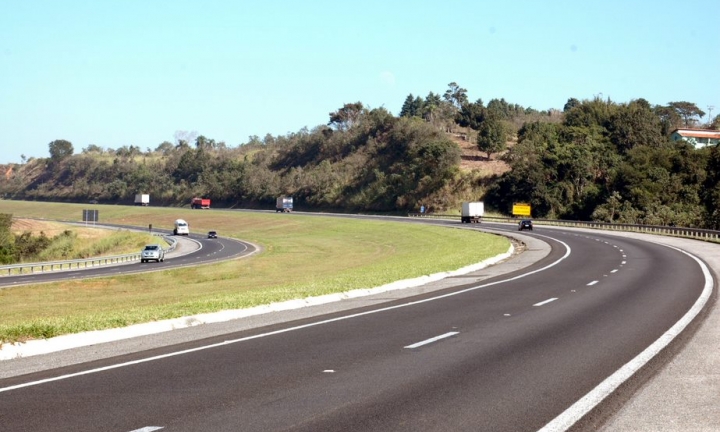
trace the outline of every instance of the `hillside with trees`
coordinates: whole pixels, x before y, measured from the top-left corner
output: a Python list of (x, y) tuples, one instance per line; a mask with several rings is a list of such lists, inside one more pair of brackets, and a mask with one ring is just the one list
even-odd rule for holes
[[(235, 148), (198, 134), (177, 133), (175, 143), (163, 142), (153, 150), (131, 145), (112, 150), (89, 144), (77, 154), (71, 141), (59, 139), (48, 144), (50, 158), (33, 158), (3, 167), (4, 176), (0, 180), (0, 197), (12, 199), (131, 204), (135, 193), (150, 193), (153, 205), (186, 206), (194, 195), (212, 198), (215, 207), (273, 208), (276, 196), (291, 195), (299, 209), (328, 211), (401, 213), (417, 210), (421, 204), (433, 212), (456, 211), (461, 201), (484, 200), (489, 208), (508, 215), (513, 202), (530, 202), (534, 217), (592, 220), (628, 223), (665, 224), (713, 228), (720, 228), (720, 217), (715, 210), (720, 199), (720, 155), (716, 147), (697, 149), (686, 143), (670, 141), (670, 132), (679, 127), (720, 128), (720, 115), (706, 124), (700, 123), (705, 113), (689, 101), (654, 105), (643, 99), (622, 103), (596, 97), (590, 100), (569, 99), (562, 110), (540, 111), (498, 99), (470, 102), (464, 89), (452, 82), (444, 94), (430, 92), (425, 98), (408, 94), (397, 117), (383, 108), (370, 108), (359, 102), (347, 103), (329, 115), (328, 123), (282, 136), (253, 136)], [(486, 170), (484, 164), (505, 165), (501, 170)], [(467, 155), (468, 146), (474, 150), (474, 156)]]

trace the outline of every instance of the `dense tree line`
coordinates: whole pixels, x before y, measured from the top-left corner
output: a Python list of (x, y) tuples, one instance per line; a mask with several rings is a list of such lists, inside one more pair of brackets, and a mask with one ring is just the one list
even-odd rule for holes
[(671, 120), (664, 114), (665, 107), (653, 107), (642, 98), (622, 105), (597, 98), (589, 101), (567, 103), (563, 123), (527, 123), (518, 131), (518, 143), (504, 157), (513, 169), (495, 182), (488, 194), (488, 201), (501, 209), (508, 209), (514, 200), (529, 201), (540, 215), (551, 218), (585, 219), (613, 222), (717, 227), (710, 216), (718, 202), (716, 198), (708, 196), (708, 186), (717, 184), (715, 179), (709, 181), (708, 173), (709, 163), (718, 152), (717, 148), (696, 149), (684, 141), (671, 142), (666, 134), (691, 118)]
[[(623, 104), (595, 97), (590, 100), (569, 99), (562, 110), (539, 111), (500, 99), (469, 101), (467, 90), (452, 82), (444, 93), (431, 92), (424, 98), (408, 94), (397, 117), (383, 108), (370, 109), (360, 102), (348, 103), (330, 113), (327, 124), (281, 136), (250, 137), (247, 142), (234, 148), (199, 134), (177, 134), (175, 143), (163, 142), (153, 150), (130, 145), (115, 150), (89, 145), (76, 155), (72, 143), (62, 139), (49, 143), (50, 158), (29, 159), (0, 181), (0, 193), (7, 198), (76, 201), (96, 200), (106, 203), (131, 203), (136, 193), (149, 193), (153, 204), (186, 205), (193, 196), (209, 196), (217, 206), (233, 206), (271, 208), (277, 195), (292, 195), (300, 208), (348, 211), (401, 212), (415, 210), (422, 204), (432, 211), (456, 210), (460, 201), (485, 199), (487, 206), (508, 214), (514, 202), (530, 202), (535, 217), (560, 218), (720, 228), (720, 214), (715, 210), (720, 200), (720, 157), (716, 148), (696, 149), (683, 142), (670, 142), (669, 135), (675, 128), (699, 126), (705, 113), (690, 102), (675, 102), (655, 106), (640, 98)], [(460, 169), (461, 151), (451, 136), (471, 141), (488, 159), (500, 157), (511, 170), (497, 177)], [(703, 126), (717, 128), (720, 124), (717, 117)]]

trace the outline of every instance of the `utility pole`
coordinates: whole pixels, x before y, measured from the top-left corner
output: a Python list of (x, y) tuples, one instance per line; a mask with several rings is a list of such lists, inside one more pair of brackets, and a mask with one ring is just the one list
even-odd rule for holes
[(707, 106), (708, 112), (708, 124), (710, 124), (711, 123), (713, 119), (711, 113), (712, 115), (712, 111), (714, 108), (714, 106), (710, 105)]

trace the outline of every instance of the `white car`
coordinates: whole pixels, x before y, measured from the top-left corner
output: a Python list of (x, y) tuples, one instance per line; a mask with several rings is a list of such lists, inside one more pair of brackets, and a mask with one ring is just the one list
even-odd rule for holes
[(146, 262), (151, 261), (163, 262), (165, 255), (165, 250), (159, 245), (155, 244), (153, 245), (147, 245), (141, 252), (141, 264)]

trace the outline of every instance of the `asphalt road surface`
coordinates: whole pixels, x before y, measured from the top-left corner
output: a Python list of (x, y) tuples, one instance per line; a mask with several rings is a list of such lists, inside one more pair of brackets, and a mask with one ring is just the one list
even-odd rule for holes
[(240, 431), (537, 431), (547, 424), (651, 345), (681, 319), (695, 303), (707, 283), (697, 260), (680, 251), (635, 239), (537, 228), (530, 236), (540, 236), (552, 246), (550, 254), (533, 265), (505, 275), (379, 305), (260, 327), (195, 341), (0, 380), (0, 425), (8, 431), (153, 431)]
[[(196, 234), (191, 234), (187, 236), (177, 236), (180, 242), (186, 242), (188, 238), (198, 246), (194, 247), (184, 246), (189, 252), (169, 253), (164, 262), (157, 262), (141, 263), (140, 261), (72, 270), (50, 271), (43, 273), (7, 276), (0, 277), (0, 288), (29, 284), (95, 277), (103, 277), (152, 271), (164, 270), (192, 265), (205, 264), (251, 254), (257, 251), (257, 247), (249, 243), (233, 239), (221, 237), (216, 239), (208, 239), (206, 235)], [(158, 243), (164, 243), (162, 239), (158, 238)], [(163, 230), (156, 230), (157, 233)], [(169, 235), (169, 231), (164, 233)]]

